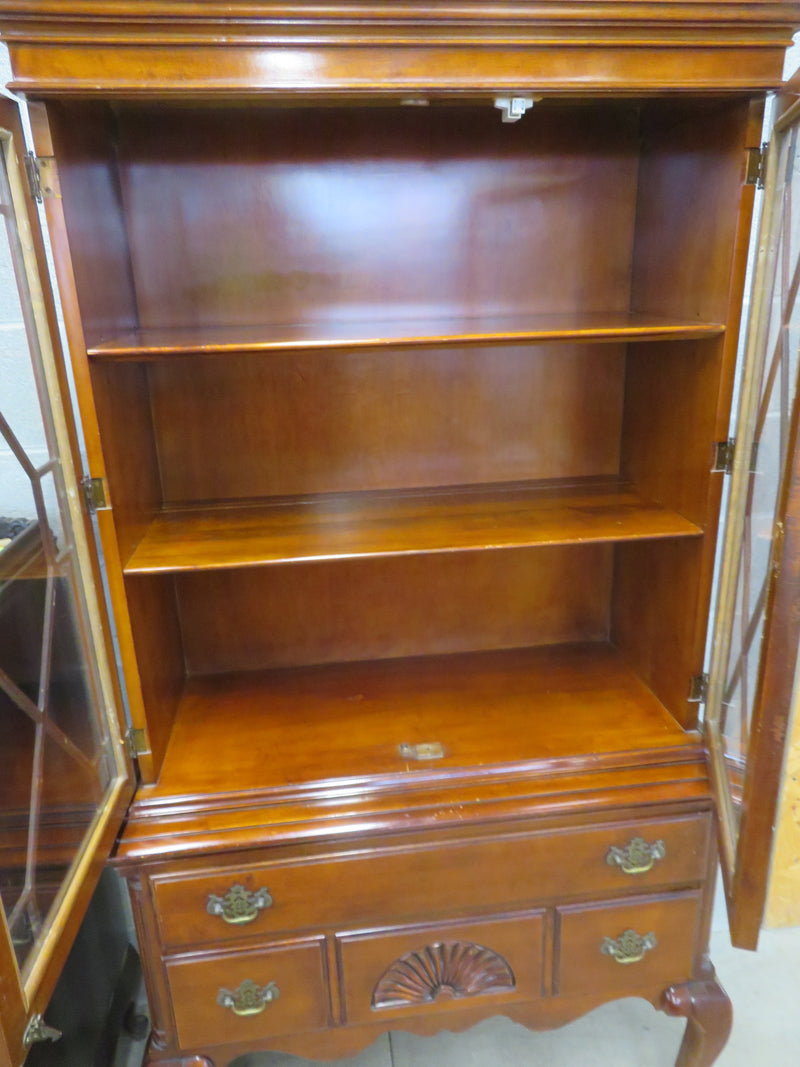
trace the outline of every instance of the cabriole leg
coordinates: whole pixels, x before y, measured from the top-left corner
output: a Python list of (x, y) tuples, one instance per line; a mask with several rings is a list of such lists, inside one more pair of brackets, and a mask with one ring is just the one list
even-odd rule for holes
[(688, 1022), (676, 1062), (676, 1067), (710, 1067), (724, 1047), (728, 1039), (732, 1023), (732, 1005), (726, 993), (714, 978), (690, 982), (666, 989), (662, 1009), (669, 1015), (685, 1017)]

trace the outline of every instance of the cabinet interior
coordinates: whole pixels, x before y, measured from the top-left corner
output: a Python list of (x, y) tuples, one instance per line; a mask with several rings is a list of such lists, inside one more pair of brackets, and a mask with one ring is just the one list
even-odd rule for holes
[[(702, 667), (720, 475), (710, 473), (729, 394), (736, 327), (729, 306), (748, 109), (745, 99), (542, 100), (517, 124), (503, 124), (490, 101), (434, 100), (410, 107), (391, 100), (282, 103), (263, 98), (221, 106), (63, 101), (49, 107), (79, 303), (124, 579), (124, 592), (160, 792), (244, 789), (433, 769), (465, 769), (678, 744), (697, 721), (689, 681)], [(400, 754), (401, 745), (441, 745), (442, 759), (413, 762)], [(202, 745), (220, 755), (216, 767), (193, 757)]]

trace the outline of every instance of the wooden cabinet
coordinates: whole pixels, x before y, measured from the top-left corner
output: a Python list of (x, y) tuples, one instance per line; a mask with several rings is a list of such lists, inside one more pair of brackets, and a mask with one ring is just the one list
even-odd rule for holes
[[(202, 1056), (222, 1067), (244, 1050), (275, 1049), (328, 1058), (357, 1050), (388, 1029), (462, 1028), (497, 1011), (534, 1026), (558, 1025), (613, 997), (636, 994), (689, 1019), (682, 1064), (708, 1067), (725, 1041), (731, 1012), (706, 957), (716, 858), (714, 775), (726, 766), (702, 729), (703, 675), (727, 441), (764, 93), (775, 84), (800, 5), (771, 3), (564, 5), (336, 4), (0, 2), (0, 30), (10, 45), (17, 88), (28, 93), (91, 477), (102, 491), (97, 512), (141, 778), (113, 859), (131, 883), (153, 1014), (152, 1063)], [(792, 546), (771, 561), (778, 587), (792, 589)], [(769, 669), (791, 678), (789, 657)], [(780, 519), (794, 499), (787, 481)]]

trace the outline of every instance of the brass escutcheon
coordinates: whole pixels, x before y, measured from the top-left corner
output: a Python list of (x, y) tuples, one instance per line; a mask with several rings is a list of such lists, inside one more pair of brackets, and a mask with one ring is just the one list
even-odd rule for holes
[(637, 934), (634, 930), (630, 929), (623, 932), (617, 939), (605, 938), (600, 947), (601, 953), (610, 956), (619, 964), (631, 964), (641, 961), (647, 952), (657, 946), (657, 940), (653, 932), (643, 936)]
[(219, 916), (227, 923), (234, 925), (246, 924), (253, 921), (257, 917), (260, 910), (270, 907), (274, 901), (266, 887), (253, 892), (247, 891), (242, 885), (234, 885), (223, 898), (214, 894), (209, 894), (207, 909), (209, 914)]
[(238, 1016), (247, 1016), (259, 1014), (265, 1010), (267, 1004), (279, 997), (280, 991), (276, 984), (272, 982), (265, 986), (259, 988), (251, 979), (245, 979), (235, 991), (220, 989), (217, 996), (217, 1003), (222, 1007), (230, 1010)]
[(639, 836), (632, 839), (623, 849), (612, 845), (606, 856), (606, 862), (612, 866), (618, 866), (625, 874), (634, 875), (645, 873), (651, 870), (656, 860), (663, 859), (666, 855), (666, 849), (663, 840), (658, 840), (650, 845)]

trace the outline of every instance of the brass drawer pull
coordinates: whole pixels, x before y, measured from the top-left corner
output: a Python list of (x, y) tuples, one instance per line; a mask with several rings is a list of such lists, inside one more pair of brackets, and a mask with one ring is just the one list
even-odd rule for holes
[(266, 887), (253, 892), (247, 891), (242, 885), (234, 885), (223, 898), (214, 894), (209, 894), (207, 909), (209, 914), (219, 916), (227, 923), (234, 925), (246, 924), (256, 919), (260, 910), (270, 907), (274, 901)]
[(641, 961), (647, 952), (657, 946), (656, 936), (651, 932), (644, 936), (639, 935), (634, 930), (628, 929), (616, 939), (604, 938), (600, 948), (601, 953), (610, 956), (619, 964), (631, 964)]
[(656, 860), (666, 858), (666, 848), (662, 839), (648, 845), (641, 837), (635, 837), (623, 848), (611, 845), (605, 859), (608, 865), (620, 867), (624, 873), (634, 875), (646, 873), (652, 868)]
[(217, 1002), (221, 1007), (229, 1009), (238, 1016), (247, 1016), (259, 1014), (265, 1010), (267, 1004), (279, 997), (280, 991), (274, 981), (263, 987), (259, 987), (251, 980), (246, 978), (234, 992), (220, 988), (217, 998)]

